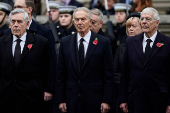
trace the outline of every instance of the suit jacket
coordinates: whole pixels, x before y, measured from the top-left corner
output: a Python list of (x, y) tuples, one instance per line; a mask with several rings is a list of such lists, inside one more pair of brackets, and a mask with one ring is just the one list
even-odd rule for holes
[(99, 34), (108, 38), (109, 38), (110, 42), (111, 42), (111, 46), (113, 59), (114, 59), (117, 48), (117, 42), (116, 38), (108, 34), (103, 32), (101, 28), (97, 34)]
[[(111, 51), (110, 42), (108, 38), (102, 36), (97, 34), (92, 31), (91, 30), (91, 35), (89, 44), (85, 59), (84, 64), (81, 71), (80, 71), (78, 63), (77, 37), (77, 33), (74, 34), (66, 37), (63, 37), (61, 40), (60, 52), (59, 57), (57, 73), (57, 80), (56, 85), (57, 97), (57, 103), (61, 103), (66, 102), (67, 106), (68, 110), (67, 108), (68, 113), (100, 113), (100, 107), (102, 102), (111, 103), (112, 103), (113, 99), (112, 97), (113, 95), (113, 61)], [(97, 45), (94, 45), (93, 42), (98, 37), (98, 41)]]
[[(51, 30), (37, 23), (36, 21), (32, 20), (32, 22), (30, 26), (29, 31), (31, 33), (40, 35), (48, 39), (49, 43), (49, 48), (50, 62), (51, 60), (50, 67), (50, 74), (54, 75), (50, 77), (53, 77), (49, 79), (51, 84), (51, 88), (49, 89), (47, 89), (45, 90), (52, 93), (54, 89), (53, 89), (56, 72), (56, 56), (55, 47), (54, 38)], [(4, 35), (7, 35), (11, 33), (11, 29), (8, 29), (4, 31)]]
[[(50, 86), (51, 88), (51, 83), (47, 81), (49, 74), (49, 63), (50, 61), (48, 52), (49, 50), (48, 40), (40, 35), (32, 34), (28, 32), (26, 38), (25, 46), (24, 46), (21, 59), (18, 65), (17, 66), (15, 62), (12, 53), (12, 44), (13, 36), (12, 34), (4, 36), (0, 38), (0, 91), (0, 99), (1, 113), (34, 113), (43, 112), (43, 103), (44, 97), (43, 99), (45, 89), (49, 89)], [(27, 47), (29, 44), (33, 44), (31, 50)]]
[[(132, 37), (130, 37), (126, 39), (126, 43), (122, 71), (121, 83), (120, 102), (123, 103), (128, 103), (129, 111), (131, 113), (165, 113), (167, 104), (168, 105), (170, 105), (170, 99), (169, 95), (170, 87), (170, 46), (169, 48), (170, 42), (170, 38), (161, 34), (159, 31), (154, 42), (151, 50), (147, 58), (145, 59), (143, 51), (143, 47), (142, 43), (144, 35), (143, 33), (139, 35)], [(157, 47), (157, 43), (163, 43), (162, 47)]]

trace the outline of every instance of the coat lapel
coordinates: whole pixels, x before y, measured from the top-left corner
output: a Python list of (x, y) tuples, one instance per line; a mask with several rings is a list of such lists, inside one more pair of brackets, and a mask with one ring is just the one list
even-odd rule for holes
[(134, 45), (137, 53), (143, 64), (144, 64), (145, 60), (145, 57), (143, 51), (143, 47), (142, 43), (143, 39), (143, 33), (139, 35), (140, 36), (135, 37), (135, 41)]
[[(76, 51), (77, 47), (77, 42), (76, 44), (77, 40), (76, 41), (77, 37), (76, 39), (77, 33), (74, 34), (70, 36), (70, 40), (69, 51), (72, 62), (74, 68), (78, 73), (79, 68), (78, 67), (80, 66), (78, 66), (76, 58), (79, 59), (76, 57), (77, 53)], [(78, 77), (76, 76), (75, 76), (76, 78)]]
[(13, 55), (12, 54), (12, 46), (13, 36), (11, 33), (10, 36), (9, 34), (5, 40), (4, 39), (5, 45), (5, 49), (7, 56), (13, 65), (16, 66)]
[(29, 52), (30, 51), (28, 47), (26, 47), (30, 44), (33, 44), (32, 47), (33, 49), (34, 46), (34, 38), (31, 33), (27, 32), (26, 41), (23, 49), (21, 58), (20, 63), (22, 61)]
[(163, 41), (161, 37), (161, 35), (157, 30), (157, 35), (152, 47), (152, 48), (147, 58), (144, 66), (149, 62), (158, 51), (161, 47), (157, 47), (156, 44), (159, 43), (163, 43)]

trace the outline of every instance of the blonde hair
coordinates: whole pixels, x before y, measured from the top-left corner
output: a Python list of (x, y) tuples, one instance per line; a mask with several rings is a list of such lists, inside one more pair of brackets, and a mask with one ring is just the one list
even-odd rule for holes
[(126, 21), (126, 33), (129, 37), (128, 28), (131, 24), (132, 26), (132, 21), (134, 20), (138, 20), (137, 21), (141, 27), (141, 24), (139, 23), (141, 23), (139, 18), (137, 17), (132, 17), (130, 18)]

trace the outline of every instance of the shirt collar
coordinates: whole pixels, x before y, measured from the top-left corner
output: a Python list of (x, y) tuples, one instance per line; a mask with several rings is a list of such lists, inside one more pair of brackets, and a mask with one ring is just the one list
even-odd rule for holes
[[(154, 35), (151, 37), (149, 38), (153, 41), (151, 42), (154, 42), (157, 35), (157, 30)], [(148, 39), (145, 34), (144, 32), (144, 40), (146, 43), (147, 38)]]
[(91, 30), (89, 30), (89, 32), (83, 37), (80, 36), (78, 32), (77, 35), (78, 39), (77, 42), (79, 42), (82, 37), (85, 41), (85, 42), (89, 43), (89, 42), (91, 35)]
[[(25, 32), (25, 34), (20, 38), (22, 42), (23, 40), (25, 43), (26, 39), (27, 32)], [(15, 42), (18, 38), (14, 35), (13, 36), (13, 42)]]

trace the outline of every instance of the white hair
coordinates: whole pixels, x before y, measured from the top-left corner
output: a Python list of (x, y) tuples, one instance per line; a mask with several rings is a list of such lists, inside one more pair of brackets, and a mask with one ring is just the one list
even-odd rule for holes
[(154, 15), (154, 20), (160, 20), (160, 18), (159, 14), (157, 10), (151, 7), (148, 7), (142, 10), (144, 11), (141, 12), (148, 13), (153, 13)]
[(99, 21), (102, 21), (103, 19), (103, 14), (99, 9), (95, 8), (90, 10), (92, 14), (98, 15), (99, 17)]
[(14, 10), (10, 12), (9, 17), (9, 22), (11, 22), (11, 16), (17, 13), (24, 13), (24, 19), (26, 23), (29, 21), (30, 21), (29, 18), (28, 13), (23, 10), (24, 9), (17, 8), (15, 9)]
[(92, 16), (90, 10), (88, 8), (84, 7), (80, 7), (76, 9), (75, 9), (73, 13), (73, 19), (75, 19), (75, 12), (81, 10), (83, 10), (87, 12), (87, 15), (89, 19), (90, 20)]

